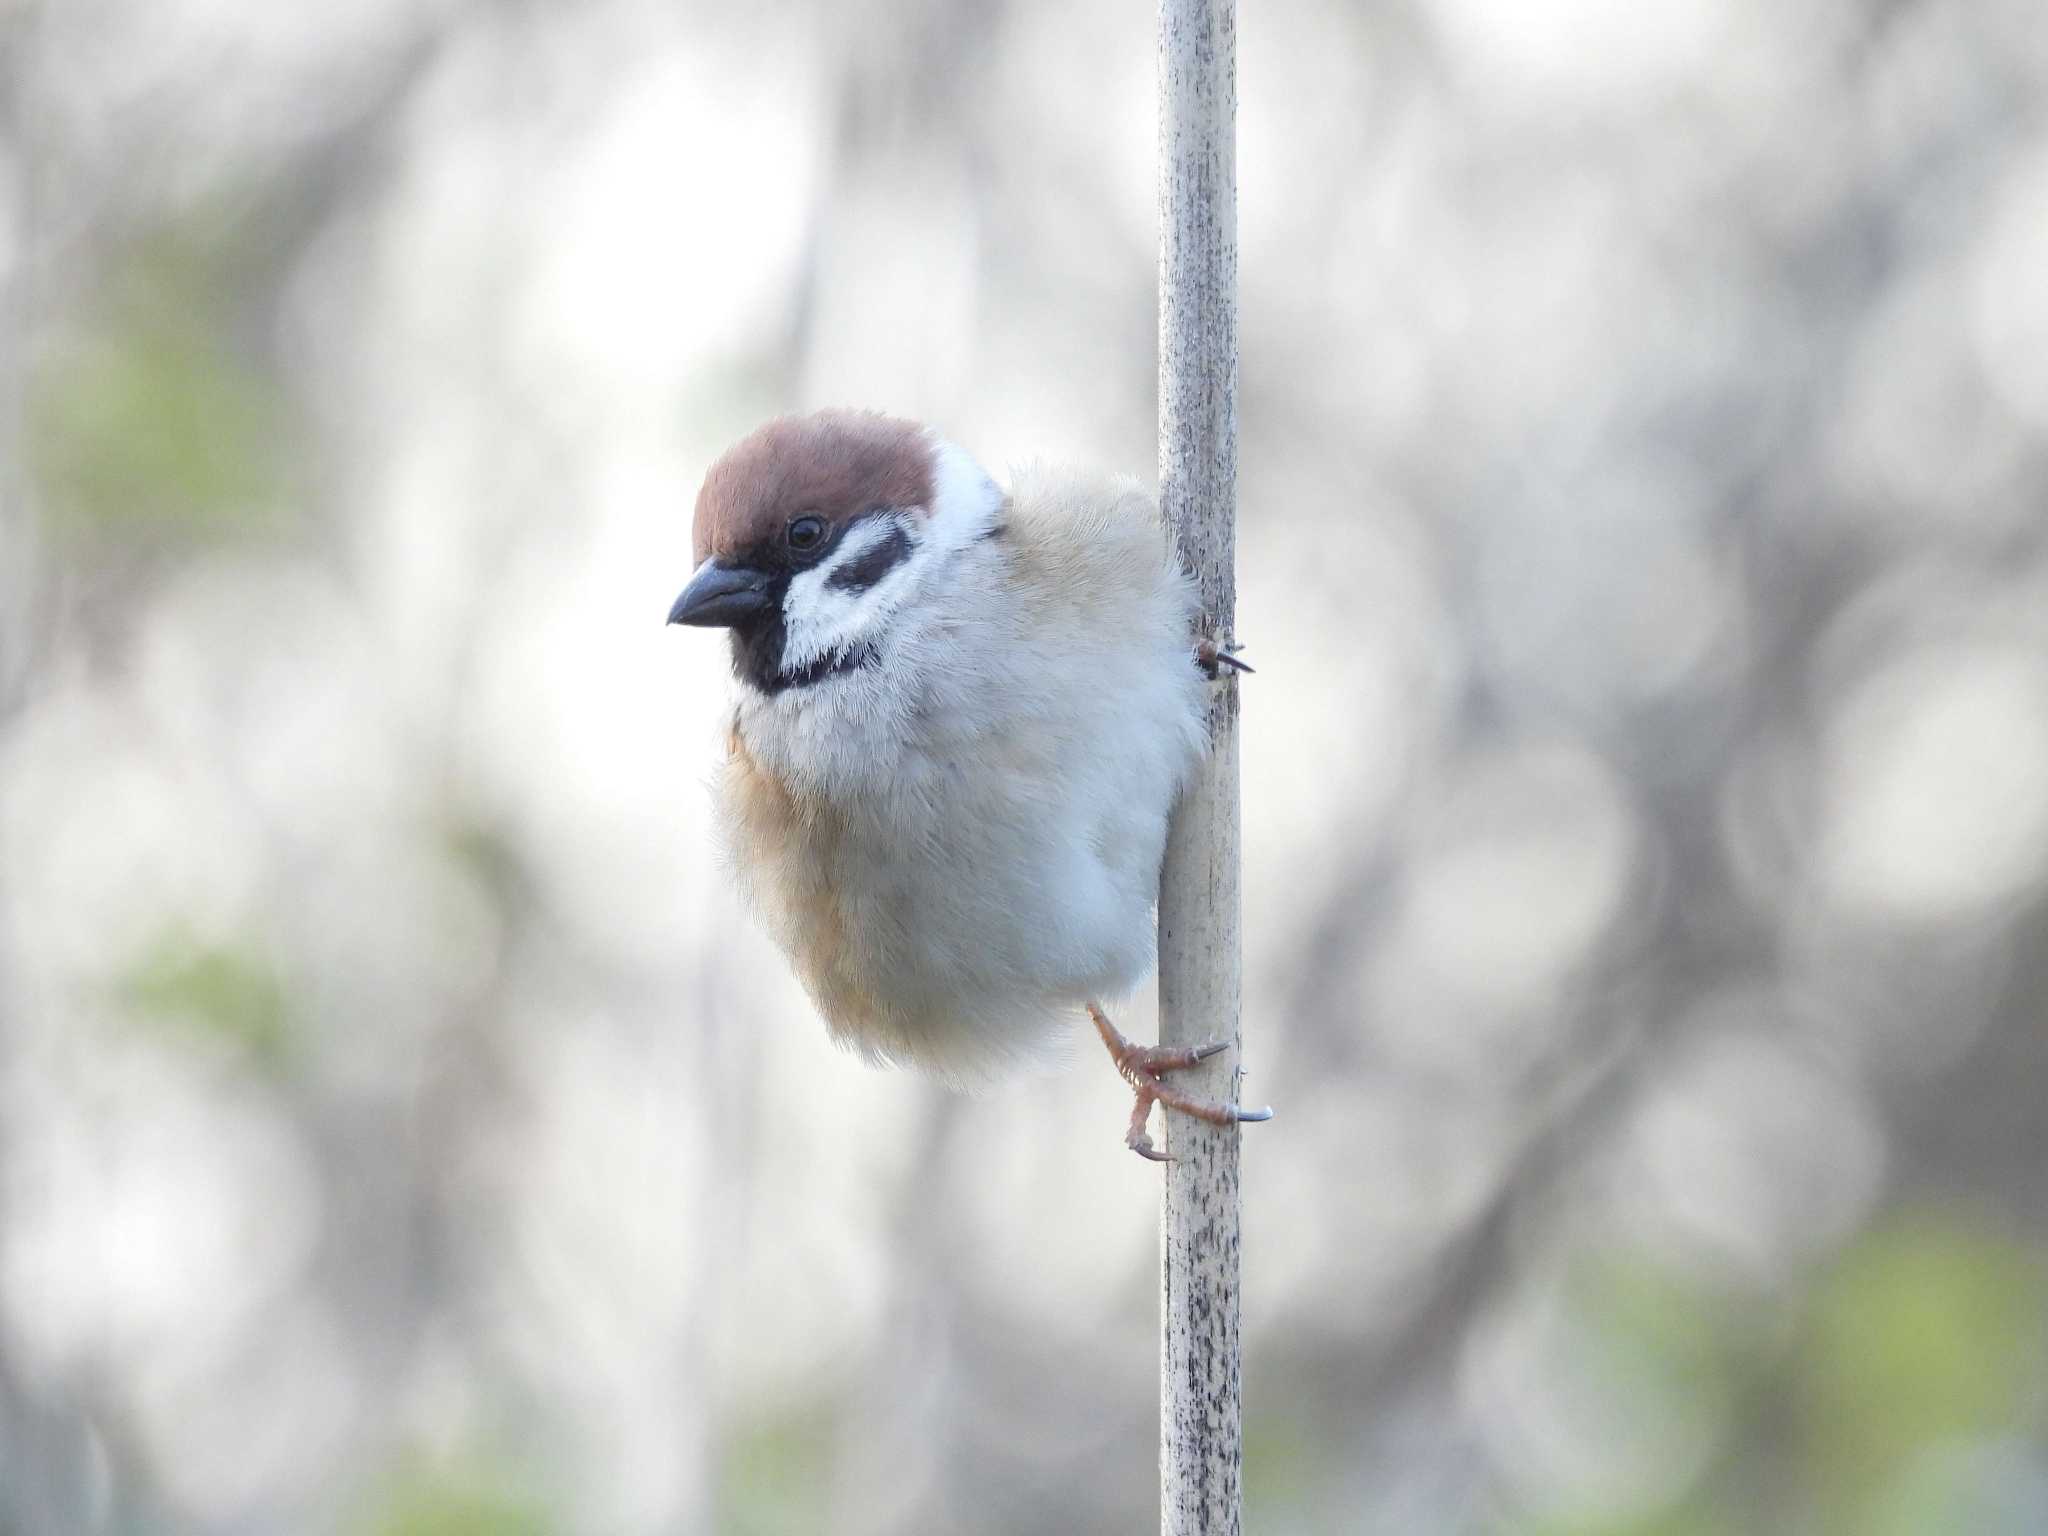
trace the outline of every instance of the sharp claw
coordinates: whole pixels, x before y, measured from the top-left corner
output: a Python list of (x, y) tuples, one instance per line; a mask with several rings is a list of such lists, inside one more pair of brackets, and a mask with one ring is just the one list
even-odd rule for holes
[(1163, 1163), (1174, 1161), (1171, 1156), (1157, 1150), (1148, 1138), (1141, 1141), (1131, 1141), (1126, 1144), (1141, 1157), (1154, 1162)]
[(1195, 1048), (1194, 1053), (1196, 1061), (1204, 1060), (1227, 1049), (1230, 1042), (1224, 1041), (1214, 1041)]
[(1236, 1119), (1241, 1122), (1262, 1122), (1270, 1120), (1274, 1117), (1274, 1111), (1270, 1105), (1256, 1110), (1235, 1109)]
[(1195, 646), (1195, 656), (1197, 663), (1212, 680), (1220, 676), (1220, 669), (1225, 666), (1242, 673), (1252, 673), (1255, 669), (1237, 657), (1236, 653), (1244, 648), (1236, 641), (1220, 643), (1212, 639), (1204, 639)]

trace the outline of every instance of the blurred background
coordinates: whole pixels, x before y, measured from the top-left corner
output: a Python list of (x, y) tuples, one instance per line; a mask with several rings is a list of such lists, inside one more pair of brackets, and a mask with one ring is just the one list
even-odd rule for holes
[[(848, 402), (925, 417), (997, 468), (1035, 455), (1149, 472), (1154, 462), (1153, 9), (1075, 1), (460, 0), (10, 0), (0, 207), (0, 1532), (417, 1536), (1142, 1531), (1154, 1522), (1156, 1172), (1121, 1148), (1126, 1093), (1078, 1030), (1072, 1070), (969, 1101), (840, 1056), (707, 857), (707, 792), (727, 680), (719, 637), (665, 629), (700, 473), (725, 443), (775, 411)], [(1248, 1529), (1427, 1536), (2017, 1535), (2048, 1530), (2048, 37), (2034, 0), (1263, 0), (1241, 19), (1242, 567), (1246, 686), (1248, 1095), (1282, 1112), (1245, 1136)]]

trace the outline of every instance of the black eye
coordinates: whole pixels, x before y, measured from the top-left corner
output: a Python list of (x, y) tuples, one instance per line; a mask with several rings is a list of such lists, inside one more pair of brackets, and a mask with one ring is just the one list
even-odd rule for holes
[(785, 536), (789, 549), (801, 553), (814, 551), (822, 544), (826, 536), (827, 526), (823, 518), (813, 515), (803, 515), (791, 520), (787, 526)]

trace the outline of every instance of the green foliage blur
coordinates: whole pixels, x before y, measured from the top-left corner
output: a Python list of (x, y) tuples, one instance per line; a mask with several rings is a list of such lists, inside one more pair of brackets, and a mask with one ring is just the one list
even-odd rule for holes
[(241, 221), (187, 214), (140, 237), (108, 261), (111, 269), (32, 374), (26, 410), (27, 453), (39, 490), (35, 502), (52, 531), (68, 539), (190, 544), (274, 530), (286, 514), (286, 468), (292, 453), (277, 383), (231, 333), (240, 283), (246, 276), (250, 227)]
[(292, 1046), (292, 1028), (286, 995), (275, 971), (255, 948), (198, 944), (185, 934), (164, 935), (135, 964), (120, 986), (120, 1001), (139, 1019), (181, 1034), (201, 1049), (222, 1050), (265, 1071), (285, 1068)]
[(423, 1462), (395, 1477), (351, 1536), (553, 1536), (556, 1529), (536, 1503), (512, 1490), (509, 1474), (487, 1466), (431, 1466)]
[(1632, 1415), (1664, 1416), (1672, 1405), (1728, 1421), (1720, 1451), (1680, 1501), (1631, 1516), (1508, 1522), (1502, 1529), (1524, 1536), (1733, 1536), (1739, 1532), (1811, 1530), (1846, 1536), (2026, 1536), (2031, 1506), (2017, 1502), (2006, 1524), (1987, 1500), (1983, 1479), (1956, 1475), (1955, 1460), (2001, 1444), (2048, 1445), (2048, 1407), (2038, 1392), (2048, 1341), (2048, 1257), (2035, 1246), (1961, 1220), (1953, 1212), (1904, 1210), (1842, 1251), (1801, 1308), (1702, 1293), (1677, 1274), (1651, 1274), (1629, 1264), (1591, 1266), (1573, 1300), (1590, 1354), (1573, 1368), (1622, 1384), (1617, 1397)]

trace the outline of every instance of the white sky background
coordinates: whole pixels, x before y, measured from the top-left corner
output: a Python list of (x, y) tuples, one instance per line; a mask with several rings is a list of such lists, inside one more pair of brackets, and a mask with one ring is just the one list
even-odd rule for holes
[[(1147, 472), (1152, 458), (1150, 9), (1095, 6), (357, 6), (316, 13), (244, 0), (79, 0), (33, 13), (37, 327), (57, 345), (126, 232), (291, 169), (419, 49), (331, 213), (294, 254), (252, 340), (303, 424), (305, 540), (220, 548), (132, 571), (117, 623), (89, 622), (92, 561), (43, 541), (47, 636), (0, 745), (7, 1037), (0, 1347), (32, 1400), (95, 1403), (104, 1515), (133, 1497), (181, 1530), (318, 1529), (402, 1457), (502, 1459), (577, 1531), (705, 1530), (721, 1455), (759, 1423), (824, 1404), (840, 1530), (1019, 1529), (1018, 1489), (1059, 1484), (1104, 1527), (1148, 1510), (1155, 1172), (1122, 1152), (1123, 1089), (1079, 1035), (1071, 1070), (968, 1102), (839, 1056), (709, 860), (705, 794), (726, 680), (720, 643), (659, 622), (688, 566), (688, 508), (710, 457), (767, 413), (844, 402), (923, 416), (1000, 469), (1035, 455)], [(1254, 1400), (1292, 1424), (1270, 1362), (1322, 1361), (1304, 1492), (1271, 1529), (1479, 1529), (1488, 1509), (1630, 1518), (1678, 1497), (1735, 1435), (1730, 1405), (1589, 1376), (1566, 1405), (1553, 1392), (1575, 1350), (1566, 1259), (1589, 1242), (1680, 1264), (1737, 1294), (1790, 1294), (1873, 1214), (1896, 1170), (1884, 1093), (1961, 1060), (1989, 1030), (2048, 873), (2048, 568), (2039, 472), (2048, 443), (2048, 42), (2026, 5), (1912, 6), (1876, 32), (1855, 4), (1458, 0), (1396, 12), (1293, 0), (1242, 20), (1242, 629), (1260, 671), (1245, 693), (1248, 1092), (1282, 1117), (1247, 1134), (1247, 1289)], [(283, 1082), (124, 1020), (118, 981), (165, 935), (257, 948), (282, 977), (304, 1052)], [(1366, 1389), (1439, 1271), (1591, 1083), (1597, 1104), (1428, 1393), (1402, 1405), (1438, 1453), (1407, 1457)], [(518, 866), (509, 900), (449, 831), (482, 828)]]

